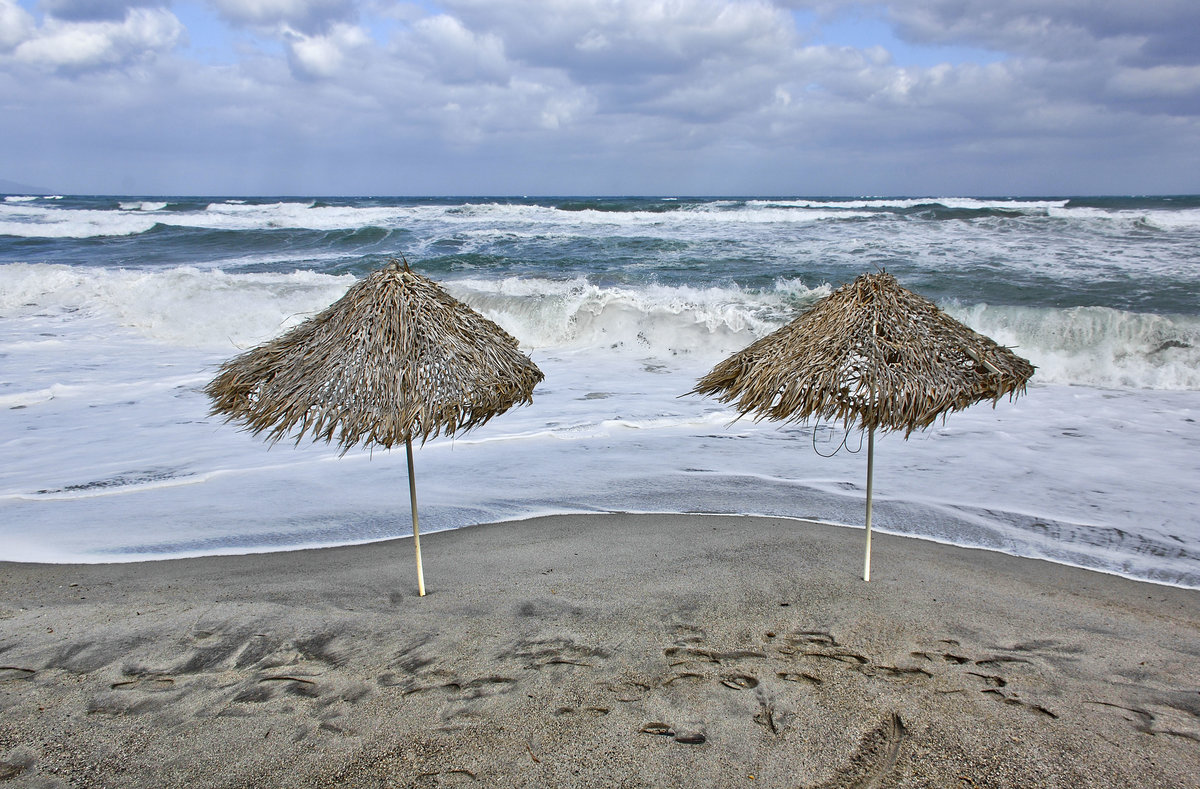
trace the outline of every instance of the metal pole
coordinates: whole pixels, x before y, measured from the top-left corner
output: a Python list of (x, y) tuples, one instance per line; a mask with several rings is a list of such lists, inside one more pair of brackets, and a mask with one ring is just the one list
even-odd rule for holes
[(410, 494), (410, 499), (412, 518), (414, 543), (418, 581), (419, 596), (424, 596), (425, 594), (419, 533), (417, 505), (413, 455), (411, 443), (411, 437), (406, 437), (406, 445)]
[(868, 583), (870, 579), (871, 557), (871, 534), (872, 512), (873, 482), (874, 427), (869, 430), (868, 445), (868, 463), (866, 489), (866, 544), (863, 580)]

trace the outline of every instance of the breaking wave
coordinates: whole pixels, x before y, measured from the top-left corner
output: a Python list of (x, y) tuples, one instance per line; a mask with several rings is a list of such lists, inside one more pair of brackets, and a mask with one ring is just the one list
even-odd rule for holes
[[(585, 278), (508, 277), (501, 279), (464, 278), (445, 281), (447, 290), (504, 327), (529, 349), (627, 353), (655, 356), (694, 354), (705, 358), (726, 355), (777, 329), (831, 290), (828, 285), (781, 278), (765, 289), (731, 286), (602, 285)], [(354, 282), (354, 276), (298, 271), (287, 273), (235, 273), (186, 267), (157, 271), (110, 270), (43, 264), (17, 264), (0, 267), (0, 317), (46, 314), (106, 319), (159, 342), (207, 348), (248, 347), (286, 329), (334, 301)], [(1035, 382), (1132, 389), (1200, 390), (1200, 318), (1132, 312), (1103, 307), (1035, 308), (952, 301), (943, 305), (951, 315), (1030, 359), (1038, 367)]]

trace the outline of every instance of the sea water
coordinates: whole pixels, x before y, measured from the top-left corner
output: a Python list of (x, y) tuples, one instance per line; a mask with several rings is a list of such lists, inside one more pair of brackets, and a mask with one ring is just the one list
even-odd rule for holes
[(878, 530), (1029, 556), (1164, 583), (1200, 588), (1200, 198), (794, 198), (341, 199), (7, 196), (0, 206), (0, 559), (47, 562), (103, 562), (278, 550), (372, 541), (411, 534), (405, 452), (285, 442), (272, 446), (211, 415), (202, 389), (221, 362), (318, 312), (390, 257), (398, 256), (513, 334), (546, 374), (530, 406), (513, 409), (469, 434), (432, 440), (415, 450), (420, 517), (425, 532), (553, 513), (606, 511), (752, 513), (862, 526), (866, 465), (862, 434), (841, 424), (756, 422), (711, 399), (687, 394), (713, 364), (783, 324), (857, 274), (883, 269), (972, 327), (1030, 359), (1038, 368), (1025, 396), (972, 407), (911, 436), (876, 437), (874, 522)]

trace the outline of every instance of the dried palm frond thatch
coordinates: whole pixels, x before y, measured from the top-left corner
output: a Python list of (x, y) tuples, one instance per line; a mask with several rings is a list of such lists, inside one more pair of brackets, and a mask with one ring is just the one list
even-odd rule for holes
[(449, 295), (433, 281), (394, 261), (356, 284), (337, 302), (289, 331), (224, 363), (205, 391), (213, 401), (213, 412), (241, 422), (252, 434), (264, 433), (272, 444), (293, 433), (298, 444), (307, 434), (315, 441), (337, 442), (345, 450), (358, 444), (388, 447), (418, 437), (423, 441), (443, 433), (452, 434), (479, 426), (515, 405), (531, 402), (534, 386), (544, 378), (539, 368), (518, 349), (518, 342), (502, 328)]
[(424, 595), (410, 442), (468, 430), (483, 424), (513, 406), (531, 402), (533, 389), (544, 377), (536, 365), (518, 349), (518, 341), (496, 324), (449, 295), (431, 280), (410, 270), (406, 262), (394, 261), (354, 285), (335, 303), (282, 335), (225, 362), (204, 391), (213, 401), (212, 414), (222, 414), (272, 443), (292, 434), (298, 444), (307, 434), (315, 441), (337, 442), (344, 452), (358, 444), (390, 447), (403, 441), (407, 448), (420, 593)]
[(1031, 363), (947, 315), (932, 302), (900, 286), (891, 274), (864, 274), (834, 291), (787, 325), (720, 362), (698, 382), (692, 393), (715, 396), (719, 401), (733, 404), (740, 414), (792, 423), (814, 417), (842, 422), (848, 430), (855, 422), (868, 431), (867, 552), (864, 579), (869, 581), (871, 501), (874, 431), (903, 431), (905, 436), (974, 403), (1022, 394), (1035, 368)]
[(1034, 369), (1029, 362), (949, 316), (929, 300), (900, 286), (892, 275), (883, 272), (861, 276), (837, 289), (790, 323), (717, 364), (692, 390), (734, 405), (740, 414), (793, 423), (814, 417), (885, 431), (903, 430), (906, 436), (933, 423), (936, 419), (984, 400), (1021, 394)]

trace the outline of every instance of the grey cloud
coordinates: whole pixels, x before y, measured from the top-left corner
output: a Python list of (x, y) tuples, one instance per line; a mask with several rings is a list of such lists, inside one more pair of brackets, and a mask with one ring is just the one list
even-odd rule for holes
[(767, 2), (730, 3), (719, 0), (695, 0), (673, 3), (621, 0), (616, 2), (553, 0), (524, 0), (502, 4), (485, 0), (447, 0), (442, 4), (472, 29), (486, 30), (502, 37), (509, 55), (532, 65), (562, 68), (583, 83), (600, 82), (686, 72), (711, 57), (770, 59), (790, 46), (789, 19)]
[(358, 16), (358, 3), (354, 0), (207, 0), (222, 17), (235, 26), (255, 27), (274, 30), (287, 28), (309, 35), (323, 33), (335, 22), (353, 21)]
[[(276, 37), (284, 49), (242, 50), (239, 61), (217, 65), (186, 61), (182, 51), (155, 59), (171, 41), (169, 26), (155, 27), (147, 9), (128, 12), (147, 23), (141, 29), (95, 21), (113, 45), (98, 58), (143, 58), (134, 79), (101, 69), (64, 79), (35, 74), (23, 81), (3, 72), (18, 56), (0, 54), (0, 101), (23, 119), (11, 149), (34, 152), (29, 168), (8, 175), (77, 191), (103, 191), (104, 168), (111, 166), (159, 179), (141, 191), (426, 193), (639, 191), (762, 192), (1000, 191), (1080, 191), (1124, 184), (1124, 191), (1178, 190), (1200, 147), (1195, 97), (1200, 77), (1189, 63), (1150, 62), (1144, 55), (1149, 21), (1121, 30), (1115, 10), (1090, 25), (1068, 24), (1070, 4), (1045, 0), (1059, 30), (1075, 30), (1073, 43), (1050, 59), (1028, 42), (1014, 55), (988, 63), (902, 68), (882, 47), (807, 46), (780, 3), (699, 0), (606, 2), (583, 0), (445, 0), (430, 12), (410, 7), (394, 16), (391, 41), (381, 46), (367, 32), (373, 7), (346, 2), (282, 0), (219, 0), (229, 19)], [(944, 2), (922, 17), (913, 4), (895, 0), (895, 15), (918, 21), (930, 41), (980, 44), (987, 34), (978, 20), (953, 17)], [(12, 51), (32, 58), (28, 42), (51, 34), (12, 14)], [(1008, 10), (1034, 5), (993, 0)], [(989, 39), (998, 45), (1016, 26)]]
[[(794, 8), (814, 10), (823, 21), (854, 13), (868, 13), (890, 21), (899, 37), (917, 45), (975, 46), (997, 52), (1018, 90), (997, 94), (982, 86), (982, 95), (1000, 107), (1014, 101), (1059, 106), (1082, 105), (1117, 112), (1195, 117), (1200, 102), (1200, 88), (1191, 77), (1190, 67), (1200, 65), (1200, 48), (1195, 45), (1195, 31), (1200, 29), (1200, 4), (1191, 0), (1158, 0), (1141, 4), (1119, 0), (829, 0), (779, 0)], [(854, 76), (843, 68), (826, 82), (832, 86)]]
[(163, 6), (169, 5), (169, 1), (157, 0), (39, 0), (38, 7), (46, 13), (58, 19), (66, 21), (119, 21), (124, 19), (130, 9)]
[[(569, 102), (576, 110), (566, 116), (574, 122), (586, 117), (593, 125), (620, 124), (624, 140), (659, 135), (659, 122), (714, 126), (774, 102), (779, 76), (791, 68), (797, 41), (790, 16), (767, 2), (730, 3), (719, 0), (692, 0), (685, 2), (538, 0), (498, 3), (481, 0), (447, 0), (443, 4), (463, 28), (502, 52), (508, 74), (560, 73), (576, 92)], [(460, 58), (463, 65), (477, 62), (479, 55)], [(712, 128), (699, 136), (705, 140), (716, 132)], [(439, 73), (456, 73), (452, 67)], [(489, 73), (504, 73), (494, 67)]]
[(963, 43), (1054, 60), (1109, 53), (1126, 62), (1148, 65), (1163, 63), (1200, 62), (1200, 49), (1195, 46), (1196, 31), (1200, 30), (1200, 4), (1190, 0), (1156, 0), (1152, 2), (1128, 2), (1121, 0), (936, 0), (929, 2), (908, 1), (890, 4), (890, 16), (902, 36), (919, 43)]
[(737, 118), (757, 111), (760, 107), (775, 102), (779, 78), (779, 74), (769, 67), (732, 63), (719, 59), (713, 59), (694, 71), (685, 81), (665, 78), (641, 86), (640, 97), (628, 97), (627, 108), (661, 116), (690, 124), (711, 124)]
[(1173, 28), (1168, 25), (1148, 36), (1139, 49), (1137, 60), (1146, 65), (1196, 64), (1200, 61), (1198, 41), (1200, 34), (1200, 4), (1192, 4), (1188, 10), (1192, 18), (1183, 20), (1179, 26)]
[(1148, 68), (1126, 68), (1118, 70), (1106, 81), (1104, 87), (1105, 93), (1119, 103), (1147, 114), (1160, 114), (1188, 118), (1200, 117), (1200, 65), (1184, 66), (1162, 65)]
[(822, 20), (863, 13), (888, 19), (901, 38), (915, 44), (954, 45), (979, 47), (1018, 56), (1040, 57), (1052, 61), (1098, 56), (1117, 58), (1124, 63), (1144, 66), (1200, 62), (1200, 49), (1195, 45), (1196, 31), (1200, 29), (1200, 4), (1190, 0), (1154, 0), (1145, 3), (1126, 0), (777, 0), (782, 6), (816, 12)]

